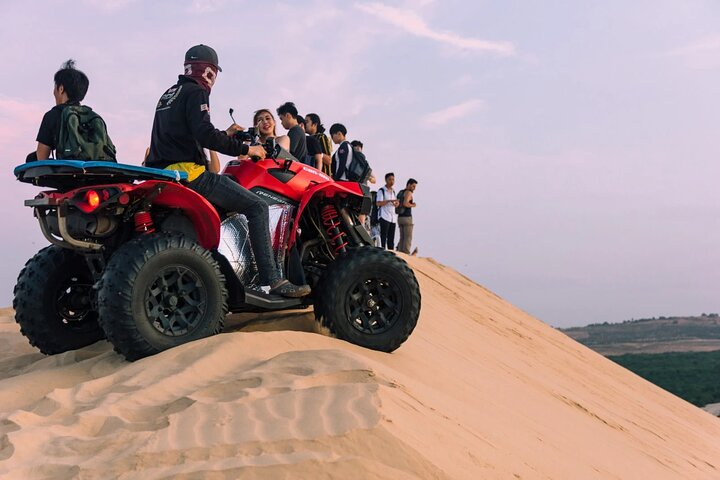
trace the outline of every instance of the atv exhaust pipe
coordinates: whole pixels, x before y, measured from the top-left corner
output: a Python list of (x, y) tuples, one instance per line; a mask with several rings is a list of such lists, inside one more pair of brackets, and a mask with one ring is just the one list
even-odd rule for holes
[(65, 207), (59, 206), (57, 210), (58, 227), (62, 240), (55, 237), (50, 231), (48, 227), (45, 212), (38, 208), (34, 209), (39, 222), (41, 230), (46, 239), (53, 244), (66, 248), (86, 250), (92, 250), (96, 251), (102, 249), (102, 245), (96, 243), (88, 242), (76, 239), (69, 233), (67, 226), (67, 218), (65, 214)]

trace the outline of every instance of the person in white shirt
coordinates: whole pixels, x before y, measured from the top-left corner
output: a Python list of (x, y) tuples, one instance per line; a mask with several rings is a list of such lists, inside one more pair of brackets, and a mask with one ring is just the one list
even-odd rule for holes
[(394, 182), (394, 173), (390, 172), (385, 175), (385, 179), (386, 183), (384, 187), (379, 188), (376, 197), (376, 203), (379, 209), (380, 235), (382, 249), (383, 247), (393, 251), (394, 245), (394, 240), (396, 224), (396, 218), (395, 207), (399, 205), (395, 192), (393, 188)]

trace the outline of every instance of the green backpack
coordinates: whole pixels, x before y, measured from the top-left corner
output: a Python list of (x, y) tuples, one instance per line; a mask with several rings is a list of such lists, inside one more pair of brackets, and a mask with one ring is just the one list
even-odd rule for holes
[(60, 121), (59, 136), (56, 148), (56, 159), (89, 160), (100, 160), (116, 162), (116, 149), (108, 135), (105, 121), (88, 106), (73, 105), (63, 108)]

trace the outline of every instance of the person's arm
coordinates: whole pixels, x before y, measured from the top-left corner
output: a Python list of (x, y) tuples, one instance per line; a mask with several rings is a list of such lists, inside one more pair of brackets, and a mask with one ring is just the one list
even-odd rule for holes
[[(384, 189), (380, 188), (377, 192), (376, 197), (376, 205), (379, 207), (383, 206), (388, 202), (385, 200), (385, 194)], [(382, 196), (382, 201), (381, 198), (381, 194)]]
[(50, 147), (40, 142), (39, 141), (37, 147), (36, 152), (37, 160), (45, 160), (50, 158), (51, 151), (52, 151)]
[(411, 208), (416, 206), (416, 205), (413, 201), (413, 196), (412, 192), (406, 191), (403, 200), (403, 207), (407, 208)]
[(250, 147), (235, 137), (228, 136), (227, 132), (216, 129), (212, 123), (208, 112), (209, 108), (209, 96), (203, 89), (198, 87), (197, 89), (188, 93), (187, 101), (185, 106), (186, 110), (185, 114), (193, 137), (199, 142), (202, 147), (231, 156), (247, 155)]
[(326, 154), (322, 154), (322, 162), (326, 165), (331, 165), (332, 163), (332, 158), (330, 155)]
[(37, 160), (44, 160), (49, 159), (52, 151), (55, 147), (57, 141), (60, 119), (60, 111), (54, 107), (43, 116), (36, 139), (37, 142), (36, 153)]
[(378, 197), (382, 191), (383, 195), (383, 200), (381, 201), (377, 201), (377, 205), (380, 206), (384, 206), (388, 204), (393, 204), (398, 200), (394, 199), (386, 199), (387, 193), (387, 191), (383, 188), (382, 188), (378, 190)]
[(322, 170), (323, 164), (323, 154), (319, 153), (320, 154), (315, 154), (313, 157), (315, 161), (315, 168), (318, 170)]
[(209, 153), (210, 160), (209, 165), (208, 171), (212, 173), (219, 173), (220, 171), (220, 165), (219, 158), (217, 152), (210, 150)]

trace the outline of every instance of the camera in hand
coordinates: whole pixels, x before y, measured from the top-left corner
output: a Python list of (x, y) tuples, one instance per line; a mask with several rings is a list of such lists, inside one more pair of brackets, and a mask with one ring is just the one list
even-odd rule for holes
[(245, 131), (239, 131), (235, 133), (235, 136), (242, 141), (247, 141), (252, 142), (256, 139), (257, 135), (255, 127), (250, 127)]

